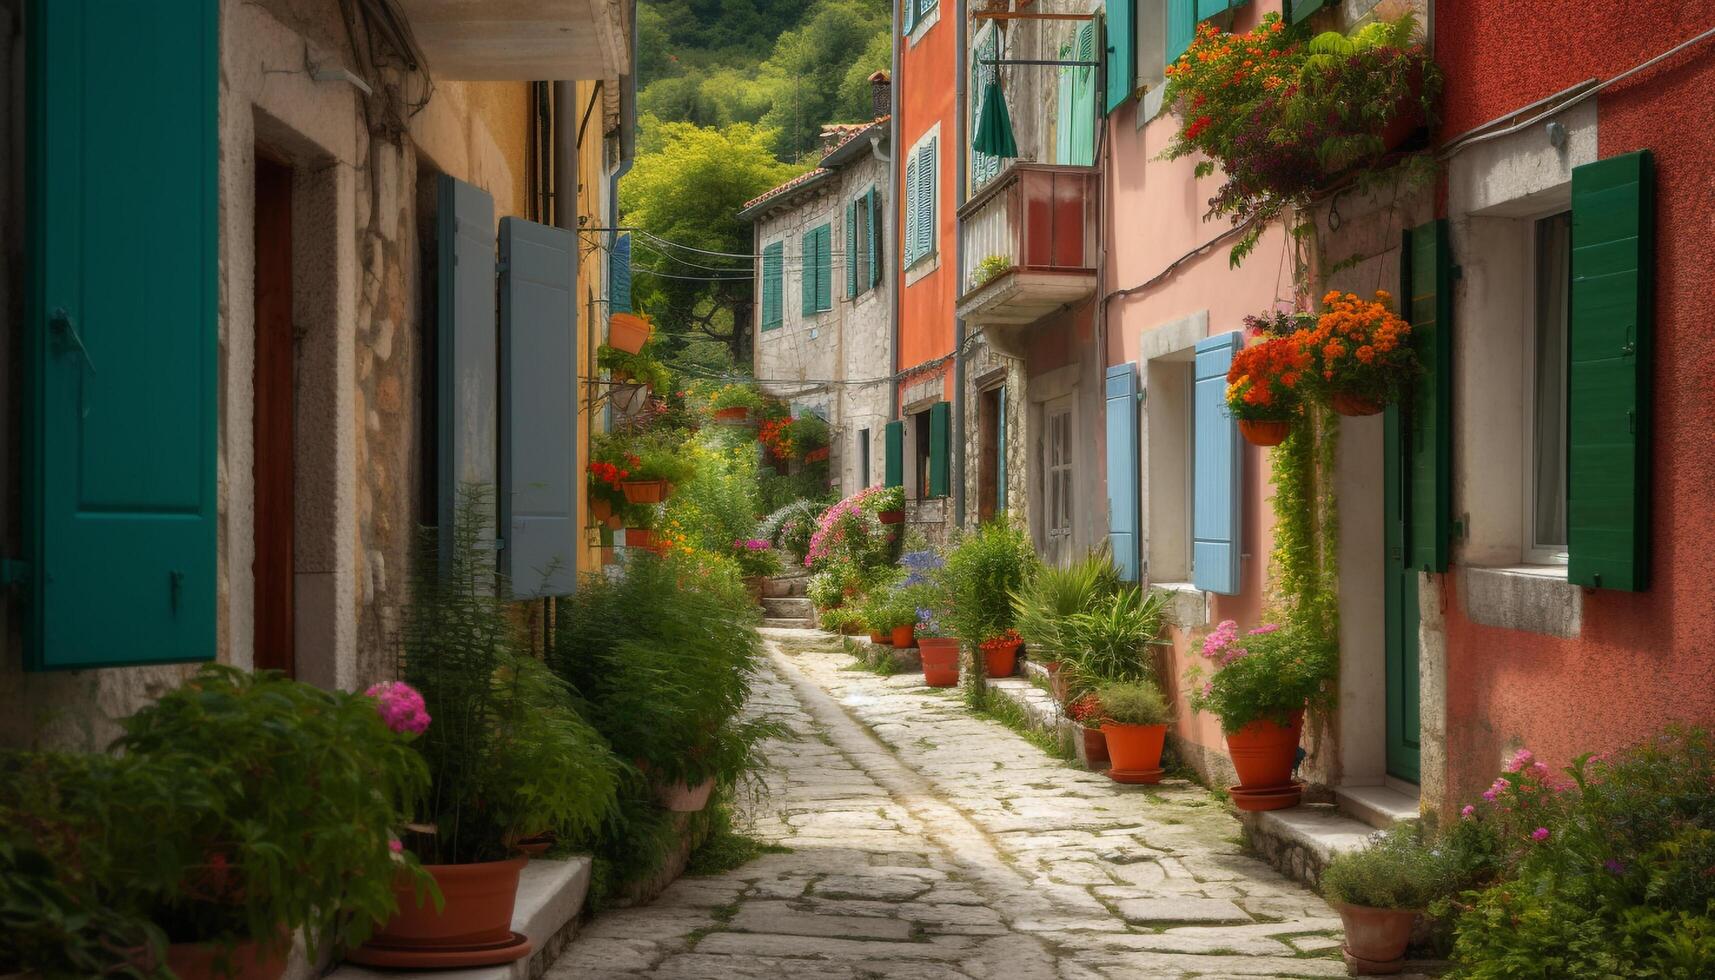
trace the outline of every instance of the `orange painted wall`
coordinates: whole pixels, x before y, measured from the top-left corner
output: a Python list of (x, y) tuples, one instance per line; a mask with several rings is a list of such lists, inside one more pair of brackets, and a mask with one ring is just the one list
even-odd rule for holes
[[(897, 286), (901, 297), (898, 345), (901, 370), (951, 354), (954, 343), (953, 312), (957, 293), (956, 246), (956, 167), (961, 147), (955, 91), (960, 33), (952, 0), (942, 0), (937, 21), (902, 41), (903, 52), (894, 83), (899, 87), (899, 137), (895, 146), (897, 170), (894, 186), (904, 188), (907, 156), (920, 137), (939, 123), (936, 225), (937, 255), (925, 262), (939, 265), (907, 286), (908, 270), (899, 269)], [(903, 257), (904, 197), (895, 195), (895, 255)], [(943, 370), (945, 398), (952, 398), (952, 372)]]

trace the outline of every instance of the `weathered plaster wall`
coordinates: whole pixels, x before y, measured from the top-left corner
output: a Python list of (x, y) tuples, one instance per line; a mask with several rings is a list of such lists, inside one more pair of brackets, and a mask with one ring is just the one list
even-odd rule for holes
[[(897, 285), (902, 289), (898, 329), (899, 361), (902, 370), (952, 353), (954, 342), (953, 313), (957, 291), (956, 250), (957, 155), (964, 152), (958, 139), (958, 108), (952, 81), (956, 77), (959, 33), (962, 29), (951, 3), (944, 3), (904, 41), (904, 53), (894, 79), (900, 106), (893, 187), (904, 187), (907, 159), (922, 135), (939, 126), (936, 211), (936, 254), (910, 269), (901, 268)], [(893, 207), (892, 254), (902, 258), (903, 200), (896, 200)], [(952, 376), (946, 373), (942, 398), (952, 398)], [(900, 406), (908, 403), (902, 392)]]

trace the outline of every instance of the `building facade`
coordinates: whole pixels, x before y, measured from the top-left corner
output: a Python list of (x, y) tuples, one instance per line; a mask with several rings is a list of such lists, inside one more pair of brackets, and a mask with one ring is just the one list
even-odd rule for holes
[(130, 5), (0, 3), (6, 50), (23, 58), (0, 75), (9, 107), (5, 223), (6, 452), (4, 547), (8, 576), (0, 738), (10, 744), (100, 747), (119, 718), (200, 660), (282, 670), (321, 686), (351, 689), (391, 675), (400, 614), (425, 527), (447, 534), (460, 487), (481, 486), (494, 504), (487, 533), (519, 597), (560, 594), (591, 561), (581, 475), (591, 420), (580, 378), (592, 376), (609, 302), (603, 233), (613, 184), (629, 153), (632, 7), (617, 2), (543, 13), (508, 4), (479, 20), (439, 0), (353, 9), (334, 0)]

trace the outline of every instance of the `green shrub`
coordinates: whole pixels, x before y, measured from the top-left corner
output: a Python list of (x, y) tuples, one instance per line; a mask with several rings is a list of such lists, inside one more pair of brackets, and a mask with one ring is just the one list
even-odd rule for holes
[(1103, 550), (1091, 553), (1063, 568), (1051, 565), (1039, 566), (1020, 590), (1013, 595), (1015, 626), (1034, 657), (1039, 653), (1054, 658), (1073, 648), (1066, 631), (1068, 619), (1076, 614), (1094, 611), (1099, 603), (1119, 591), (1121, 584), (1119, 573), (1107, 552)]
[[(792, 500), (776, 508), (759, 522), (754, 532), (756, 537), (769, 541), (791, 558), (789, 564), (801, 568), (820, 513), (828, 506), (823, 501), (806, 497)], [(764, 488), (763, 495), (766, 503), (768, 492)]]
[(750, 384), (732, 383), (717, 388), (707, 394), (707, 404), (711, 410), (717, 410), (741, 407), (760, 412), (764, 405), (764, 399), (756, 387)]
[(1000, 636), (1015, 625), (1013, 598), (1039, 564), (1026, 530), (1008, 521), (994, 521), (962, 536), (946, 557), (945, 564), (936, 577), (943, 592), (943, 607), (935, 617), (947, 628), (974, 646), (988, 639)]
[(1422, 910), (1446, 891), (1449, 869), (1443, 852), (1426, 844), (1416, 826), (1401, 825), (1375, 835), (1363, 848), (1337, 854), (1322, 873), (1321, 885), (1328, 902), (1376, 908)]
[(751, 538), (760, 505), (756, 490), (757, 464), (754, 443), (736, 437), (732, 428), (712, 428), (686, 441), (681, 450), (694, 474), (679, 486), (663, 508), (665, 529), (695, 549), (718, 554), (731, 554), (734, 542)]
[(1131, 680), (1106, 683), (1097, 688), (1096, 695), (1105, 718), (1119, 724), (1134, 725), (1161, 725), (1171, 722), (1171, 712), (1159, 687), (1149, 680)]
[(860, 610), (856, 608), (844, 606), (822, 610), (818, 613), (818, 623), (821, 629), (829, 632), (840, 633), (850, 630), (862, 631), (866, 629), (866, 621)]
[(896, 581), (873, 589), (860, 608), (865, 620), (870, 629), (884, 632), (916, 623), (918, 606), (915, 590)]
[(1063, 668), (1073, 691), (1083, 690), (1110, 680), (1153, 680), (1154, 668), (1149, 652), (1149, 645), (1156, 642), (1163, 626), (1166, 597), (1160, 593), (1142, 591), (1134, 586), (1126, 586), (1097, 601), (1092, 611), (1075, 613), (1065, 618), (1060, 630), (1066, 648), (1062, 656)]

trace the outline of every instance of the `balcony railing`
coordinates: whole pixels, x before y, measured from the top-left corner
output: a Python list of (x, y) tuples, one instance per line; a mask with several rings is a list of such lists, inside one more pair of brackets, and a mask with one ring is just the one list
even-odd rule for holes
[(1099, 178), (1092, 167), (1017, 162), (982, 189), (958, 212), (964, 249), (959, 314), (968, 321), (989, 324), (1029, 324), (1059, 308), (1094, 294)]

